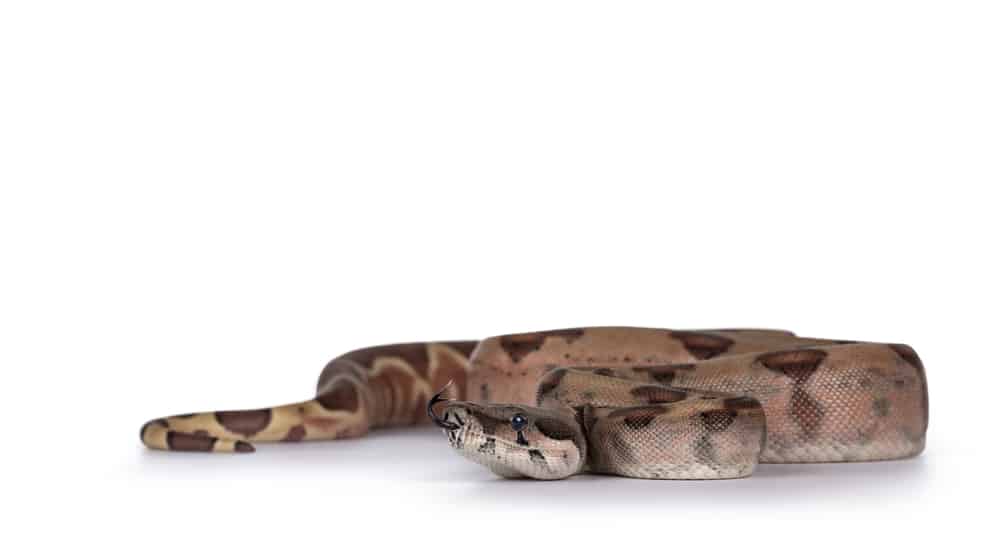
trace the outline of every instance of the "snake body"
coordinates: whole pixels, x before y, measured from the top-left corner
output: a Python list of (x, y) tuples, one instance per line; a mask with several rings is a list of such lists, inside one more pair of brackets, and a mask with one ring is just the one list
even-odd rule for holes
[[(481, 340), (389, 345), (356, 350), (331, 360), (320, 374), (315, 399), (265, 409), (207, 412), (154, 419), (143, 426), (140, 439), (150, 448), (182, 451), (251, 452), (253, 441), (293, 441), (358, 437), (375, 428), (434, 422), (443, 429), (453, 449), (502, 476), (559, 479), (586, 471), (652, 479), (723, 479), (749, 476), (758, 463), (841, 462), (901, 459), (919, 454), (924, 448), (928, 417), (928, 396), (924, 368), (913, 348), (904, 345), (796, 337), (787, 331), (750, 329), (678, 330), (620, 327), (590, 327), (506, 335)], [(447, 386), (448, 399), (434, 392)]]

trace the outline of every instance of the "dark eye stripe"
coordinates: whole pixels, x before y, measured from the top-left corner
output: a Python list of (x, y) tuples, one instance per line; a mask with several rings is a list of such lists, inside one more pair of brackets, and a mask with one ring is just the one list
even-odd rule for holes
[(551, 418), (540, 418), (535, 421), (535, 426), (540, 433), (553, 440), (570, 440), (576, 437), (576, 430), (571, 426), (560, 420)]

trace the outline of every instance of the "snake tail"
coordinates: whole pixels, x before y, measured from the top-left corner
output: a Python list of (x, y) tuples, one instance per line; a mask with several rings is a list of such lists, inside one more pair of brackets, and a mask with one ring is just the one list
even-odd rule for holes
[(259, 409), (210, 411), (156, 418), (144, 424), (140, 431), (141, 441), (151, 449), (198, 452), (254, 452), (253, 442), (332, 440), (364, 436), (370, 429), (427, 423), (426, 404), (434, 391), (450, 381), (454, 382), (451, 392), (456, 399), (464, 396), (468, 367), (468, 357), (475, 345), (475, 341), (395, 344), (355, 350), (330, 361), (321, 373), (314, 398), (300, 402)]

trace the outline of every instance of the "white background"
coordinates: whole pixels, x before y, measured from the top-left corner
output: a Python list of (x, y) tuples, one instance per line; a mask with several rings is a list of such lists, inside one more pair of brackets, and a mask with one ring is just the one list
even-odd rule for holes
[[(992, 530), (996, 491), (996, 186), (999, 182), (999, 12), (994, 2), (846, 1), (829, 2), (261, 1), (4, 1), (0, 5), (0, 341), (4, 549), (202, 550), (547, 549), (682, 550), (908, 550), (921, 545), (967, 548)], [(659, 482), (588, 476), (552, 483), (502, 481), (453, 454), (435, 430), (387, 431), (357, 441), (265, 446), (250, 456), (179, 455), (143, 450), (137, 430), (148, 418), (191, 410), (261, 406), (307, 398), (326, 359), (353, 348), (394, 341), (479, 337), (506, 332), (599, 324), (687, 327), (770, 326), (816, 336), (911, 343), (922, 355), (930, 378), (931, 420), (927, 453), (913, 461), (861, 465), (764, 466), (747, 481)]]

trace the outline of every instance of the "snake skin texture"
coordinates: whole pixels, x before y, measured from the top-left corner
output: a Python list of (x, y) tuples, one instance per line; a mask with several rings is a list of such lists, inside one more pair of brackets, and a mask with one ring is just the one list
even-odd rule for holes
[[(923, 365), (909, 346), (798, 337), (788, 331), (751, 329), (679, 330), (620, 327), (593, 327), (515, 334), (473, 341), (389, 345), (357, 350), (333, 359), (321, 373), (315, 398), (303, 402), (255, 410), (206, 412), (153, 419), (142, 427), (140, 438), (149, 448), (180, 451), (253, 452), (253, 441), (293, 441), (358, 437), (375, 428), (418, 424), (431, 420), (443, 429), (453, 450), (502, 476), (557, 480), (585, 471), (648, 479), (723, 479), (750, 476), (758, 463), (888, 461), (915, 456), (924, 449), (928, 418), (928, 395)], [(434, 392), (447, 386), (448, 399)]]

